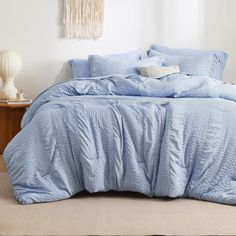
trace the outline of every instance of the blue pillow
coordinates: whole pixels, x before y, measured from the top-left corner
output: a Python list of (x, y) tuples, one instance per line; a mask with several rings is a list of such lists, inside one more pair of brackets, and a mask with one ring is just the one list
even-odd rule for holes
[(90, 73), (91, 77), (100, 77), (110, 75), (119, 74), (126, 75), (135, 74), (139, 74), (137, 67), (148, 66), (154, 66), (161, 65), (161, 63), (159, 57), (153, 57), (147, 58), (140, 60), (136, 60), (134, 61), (117, 59), (106, 57), (105, 57), (94, 55), (90, 56), (89, 57)]
[(164, 54), (154, 50), (149, 50), (148, 55), (151, 57), (155, 56), (154, 57), (158, 56), (162, 64), (162, 66), (168, 66), (179, 65), (180, 71), (181, 72), (188, 74), (203, 75), (212, 76), (211, 66), (213, 61), (214, 61), (214, 56), (212, 55), (207, 55), (203, 57), (198, 55), (193, 56), (179, 55), (170, 55)]
[[(222, 51), (212, 50), (199, 50), (184, 48), (170, 48), (158, 45), (152, 45), (151, 49), (158, 51), (158, 52), (170, 55), (189, 56), (198, 56), (199, 60), (201, 57), (201, 61), (203, 61), (205, 56), (206, 64), (208, 60), (208, 65), (204, 65), (204, 67), (209, 66), (210, 74), (211, 77), (215, 79), (220, 80), (222, 79), (222, 77), (226, 62), (227, 62), (228, 54)], [(212, 61), (209, 61), (209, 57), (213, 57)], [(199, 63), (198, 65), (195, 66), (199, 66)]]
[(152, 45), (151, 48), (152, 49), (160, 52), (163, 53), (171, 55), (194, 55), (211, 54), (218, 54), (220, 56), (226, 56), (227, 58), (227, 53), (223, 52), (224, 51), (212, 50), (200, 50), (185, 48), (173, 48), (165, 47), (160, 45), (154, 44), (156, 45)]
[(74, 80), (76, 78), (86, 78), (90, 77), (90, 74), (88, 60), (86, 59), (71, 59), (73, 60), (69, 60), (68, 62), (71, 68)]
[[(89, 78), (90, 76), (90, 74), (89, 63), (87, 59), (71, 59), (73, 60), (69, 60), (68, 62), (72, 70), (73, 77), (74, 79), (79, 78)], [(109, 58), (119, 59), (132, 60), (137, 60), (141, 59), (142, 53), (142, 49), (131, 52), (122, 54), (115, 54), (107, 56)]]

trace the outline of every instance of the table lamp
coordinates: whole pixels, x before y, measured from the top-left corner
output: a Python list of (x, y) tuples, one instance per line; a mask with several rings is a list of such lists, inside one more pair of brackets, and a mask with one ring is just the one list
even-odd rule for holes
[(20, 72), (22, 66), (22, 62), (20, 56), (14, 51), (10, 50), (7, 50), (0, 52), (0, 76), (3, 82), (2, 88), (0, 90), (0, 99), (5, 99), (9, 100), (12, 99), (16, 99), (17, 94), (17, 90), (14, 84), (14, 80), (16, 75)]

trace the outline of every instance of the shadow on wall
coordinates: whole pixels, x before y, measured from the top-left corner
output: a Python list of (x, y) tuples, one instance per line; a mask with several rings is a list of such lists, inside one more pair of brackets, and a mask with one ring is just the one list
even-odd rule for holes
[(62, 0), (58, 0), (58, 6), (59, 12), (58, 10), (57, 24), (59, 29), (58, 32), (59, 32), (58, 35), (59, 33), (58, 37), (60, 38), (63, 38), (64, 37), (63, 26), (62, 19), (63, 21), (63, 13), (64, 1)]
[[(63, 64), (59, 72), (56, 76), (54, 82), (54, 84), (61, 83), (61, 82), (69, 80), (73, 78), (72, 72), (68, 63), (67, 62)], [(59, 30), (57, 31), (59, 32), (58, 35), (59, 38), (64, 38), (63, 23), (62, 24), (63, 17), (63, 13), (64, 1), (62, 0), (58, 0), (58, 9), (59, 9), (57, 18), (56, 22), (58, 26)]]
[(161, 9), (159, 22), (161, 22), (160, 29), (160, 40), (163, 44), (168, 45), (179, 47), (194, 47), (198, 48), (202, 46), (202, 40), (204, 17), (204, 0), (180, 0), (176, 1), (168, 0), (161, 0), (160, 5)]
[(60, 83), (71, 79), (73, 78), (72, 72), (68, 63), (64, 63), (61, 68), (60, 71), (55, 78), (54, 84)]

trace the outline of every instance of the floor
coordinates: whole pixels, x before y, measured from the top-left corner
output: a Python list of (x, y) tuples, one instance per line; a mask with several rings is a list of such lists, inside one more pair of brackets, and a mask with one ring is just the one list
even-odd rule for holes
[(138, 194), (126, 193), (106, 193), (94, 194), (82, 193), (71, 199), (58, 202), (41, 204), (28, 205), (24, 206), (17, 203), (12, 192), (7, 174), (2, 172), (0, 175), (0, 235), (131, 235), (232, 235), (236, 235), (236, 207), (193, 200), (179, 199), (174, 200), (164, 199), (148, 198)]

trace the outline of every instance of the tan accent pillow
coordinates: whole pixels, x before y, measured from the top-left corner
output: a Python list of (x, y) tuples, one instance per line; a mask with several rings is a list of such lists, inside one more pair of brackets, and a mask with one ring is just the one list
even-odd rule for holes
[(145, 77), (152, 78), (160, 78), (167, 75), (180, 72), (179, 66), (177, 65), (172, 66), (162, 67), (158, 66), (144, 67), (139, 67), (137, 68), (141, 75)]

